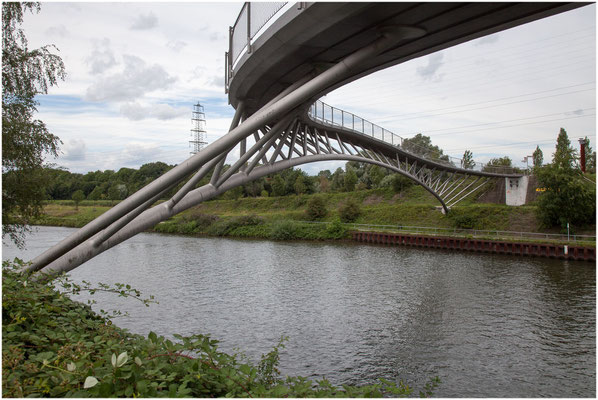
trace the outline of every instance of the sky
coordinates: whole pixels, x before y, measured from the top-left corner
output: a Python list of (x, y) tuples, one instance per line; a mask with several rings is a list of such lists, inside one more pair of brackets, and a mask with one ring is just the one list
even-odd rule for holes
[[(77, 173), (125, 167), (137, 168), (146, 163), (158, 161), (176, 165), (189, 157), (193, 106), (198, 101), (204, 106), (209, 144), (226, 133), (234, 112), (224, 92), (224, 54), (228, 46), (228, 27), (234, 23), (243, 3), (235, 2), (153, 3), (64, 3), (43, 2), (40, 13), (26, 15), (23, 26), (31, 49), (50, 44), (55, 45), (66, 66), (67, 78), (39, 98), (38, 116), (62, 142), (60, 158), (46, 160)], [(449, 155), (460, 158), (465, 150), (471, 150), (475, 160), (485, 162), (494, 157), (509, 156), (518, 167), (527, 165), (521, 160), (540, 145), (546, 163), (551, 160), (560, 127), (565, 128), (574, 147), (579, 149), (578, 138), (587, 136), (596, 150), (596, 6), (590, 5), (466, 43), (380, 71), (336, 90), (321, 99), (328, 104), (352, 112), (405, 138), (422, 132)], [(344, 162), (304, 165), (307, 173), (316, 174), (319, 169), (343, 166)], [(232, 155), (226, 162), (235, 162)]]

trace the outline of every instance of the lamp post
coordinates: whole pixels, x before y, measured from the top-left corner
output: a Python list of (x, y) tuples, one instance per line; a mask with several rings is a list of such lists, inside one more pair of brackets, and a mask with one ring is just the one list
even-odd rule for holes
[(523, 160), (521, 161), (526, 163), (526, 170), (529, 170), (529, 159), (534, 157), (531, 155), (526, 155), (528, 156), (524, 156)]

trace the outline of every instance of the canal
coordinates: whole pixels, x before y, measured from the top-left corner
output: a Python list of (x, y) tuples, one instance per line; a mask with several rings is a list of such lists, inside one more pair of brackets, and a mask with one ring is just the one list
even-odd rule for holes
[[(127, 282), (147, 295), (154, 294), (159, 302), (148, 308), (134, 301), (108, 295), (96, 295), (96, 308), (128, 310), (130, 316), (116, 319), (115, 324), (146, 336), (150, 329), (161, 335), (205, 333), (219, 340), (224, 351), (240, 350), (255, 362), (276, 344), (281, 336), (289, 336), (281, 356), (281, 373), (328, 379), (334, 384), (373, 383), (377, 377), (403, 380), (414, 387), (422, 387), (430, 377), (439, 376), (442, 382), (434, 394), (440, 397), (596, 397), (596, 267), (593, 263), (382, 246), (349, 243), (281, 242), (141, 234), (85, 263), (71, 273), (72, 279), (106, 283)], [(27, 238), (27, 249), (23, 251), (4, 243), (2, 260), (17, 258), (30, 259), (71, 233), (71, 228), (41, 227)]]

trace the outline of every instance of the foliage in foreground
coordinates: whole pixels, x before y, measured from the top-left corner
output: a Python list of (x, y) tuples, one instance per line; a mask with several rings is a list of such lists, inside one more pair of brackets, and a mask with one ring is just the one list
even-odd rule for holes
[(58, 81), (65, 78), (65, 67), (60, 57), (50, 51), (53, 46), (43, 46), (37, 49), (29, 49), (27, 39), (21, 26), (25, 12), (39, 12), (40, 7), (39, 3), (25, 2), (3, 2), (2, 7), (2, 182), (2, 237), (7, 236), (19, 246), (24, 246), (24, 235), (31, 220), (40, 216), (45, 188), (40, 183), (45, 154), (57, 156), (60, 142), (58, 137), (50, 133), (45, 124), (38, 119), (34, 119), (39, 103), (35, 96), (47, 93), (49, 87), (56, 85)]
[[(281, 377), (277, 367), (284, 339), (256, 365), (241, 362), (235, 354), (229, 355), (218, 350), (217, 342), (206, 335), (178, 336), (174, 342), (150, 331), (148, 338), (132, 334), (111, 324), (110, 320), (93, 312), (90, 307), (71, 300), (64, 294), (98, 290), (112, 291), (120, 295), (139, 299), (140, 293), (126, 285), (118, 284), (114, 289), (102, 284), (98, 289), (76, 285), (63, 278), (61, 294), (52, 283), (37, 283), (15, 272), (20, 263), (17, 259), (15, 264), (4, 262), (2, 278), (3, 300), (2, 397), (113, 397), (356, 397), (407, 396), (413, 394), (413, 390), (401, 382), (397, 384), (381, 379), (379, 384), (358, 387), (350, 386), (334, 387), (326, 379), (315, 383), (301, 377)], [(439, 381), (436, 377), (425, 387), (419, 396), (429, 396)]]

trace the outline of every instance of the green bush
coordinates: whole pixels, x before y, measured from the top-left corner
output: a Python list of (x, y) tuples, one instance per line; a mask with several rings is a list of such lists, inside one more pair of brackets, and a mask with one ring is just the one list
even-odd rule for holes
[[(113, 325), (107, 317), (94, 313), (89, 306), (70, 300), (67, 294), (75, 294), (85, 290), (92, 293), (98, 290), (136, 299), (140, 299), (140, 293), (128, 285), (116, 284), (112, 287), (101, 284), (96, 289), (87, 283), (76, 285), (61, 277), (61, 292), (52, 283), (42, 284), (16, 272), (17, 266), (4, 262), (2, 277), (3, 308), (2, 317), (2, 397), (266, 397), (356, 397), (407, 396), (414, 391), (401, 382), (396, 383), (381, 379), (379, 384), (358, 387), (345, 385), (341, 388), (333, 387), (326, 379), (315, 383), (301, 377), (281, 377), (278, 370), (279, 352), (284, 346), (285, 337), (256, 365), (241, 363), (237, 355), (224, 353), (217, 348), (218, 341), (201, 334), (186, 336), (174, 335), (175, 342), (151, 332), (146, 337), (130, 333)], [(431, 389), (439, 383), (437, 377), (427, 385), (421, 395), (431, 395)], [(147, 305), (152, 302), (151, 298), (142, 301)]]
[(298, 237), (299, 226), (297, 222), (290, 220), (280, 220), (273, 223), (271, 227), (270, 238), (274, 240), (288, 240), (297, 239)]
[(209, 227), (207, 231), (210, 234), (218, 236), (224, 236), (228, 235), (237, 228), (244, 226), (249, 226), (263, 224), (263, 218), (253, 215), (245, 215), (226, 219), (222, 219), (218, 221)]
[(313, 195), (307, 203), (306, 214), (307, 219), (312, 221), (322, 219), (327, 215), (328, 211), (326, 207), (325, 199), (323, 195)]
[(348, 231), (340, 221), (341, 220), (335, 220), (335, 221), (327, 225), (326, 231), (328, 238), (333, 239), (341, 239), (347, 237)]
[(462, 229), (471, 229), (475, 228), (476, 223), (476, 219), (473, 216), (469, 215), (457, 215), (453, 217), (454, 226), (457, 228)]
[(195, 222), (196, 226), (200, 229), (206, 229), (214, 223), (219, 220), (219, 216), (209, 214), (205, 214), (197, 211), (194, 211), (181, 218), (185, 221), (190, 222)]
[(339, 216), (341, 221), (347, 223), (354, 222), (359, 216), (361, 212), (361, 209), (358, 202), (353, 198), (348, 198), (345, 202), (341, 204), (338, 210)]

